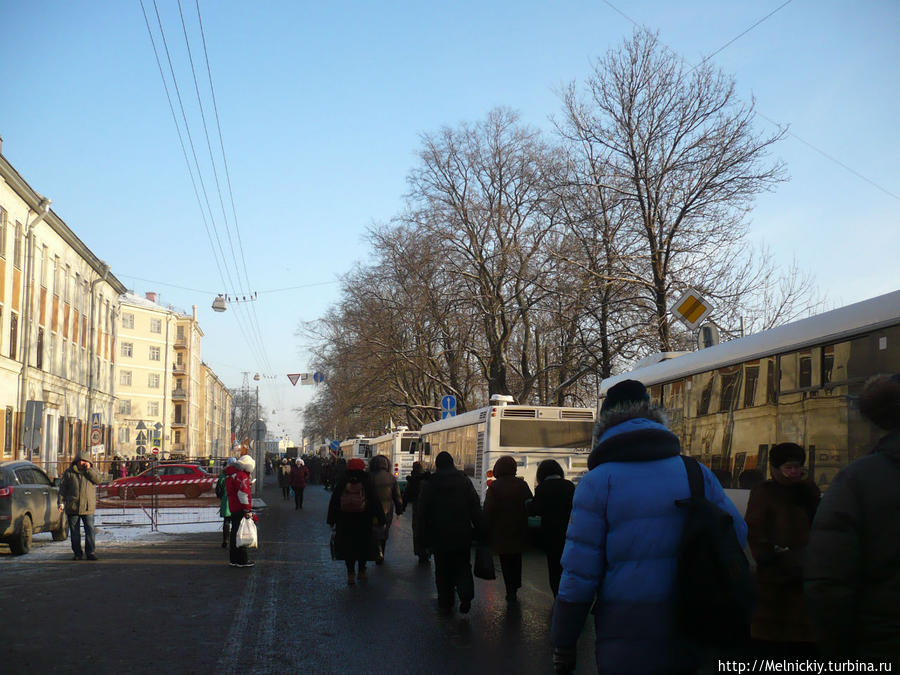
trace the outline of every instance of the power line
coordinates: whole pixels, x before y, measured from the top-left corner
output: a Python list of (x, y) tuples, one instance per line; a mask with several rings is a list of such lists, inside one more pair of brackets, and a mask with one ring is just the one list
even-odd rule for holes
[[(805, 145), (827, 159), (896, 200), (900, 201), (900, 196), (894, 193), (810, 142), (802, 138), (788, 129), (786, 125), (782, 125), (755, 109), (752, 112), (782, 130), (785, 130), (788, 135)], [(692, 72), (698, 68), (776, 13), (789, 4), (794, 0), (787, 0), (716, 50), (687, 72)], [(643, 28), (640, 24), (613, 4), (608, 0), (603, 0), (604, 3), (638, 28)]]

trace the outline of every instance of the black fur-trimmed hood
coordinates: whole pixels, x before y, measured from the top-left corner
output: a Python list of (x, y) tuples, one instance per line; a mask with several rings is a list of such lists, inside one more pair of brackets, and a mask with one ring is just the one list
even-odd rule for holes
[(602, 414), (595, 425), (594, 436), (597, 440), (588, 460), (589, 470), (602, 463), (617, 462), (653, 461), (679, 455), (681, 451), (679, 439), (667, 428), (667, 419), (664, 411), (645, 402), (637, 402), (627, 405), (621, 405)]

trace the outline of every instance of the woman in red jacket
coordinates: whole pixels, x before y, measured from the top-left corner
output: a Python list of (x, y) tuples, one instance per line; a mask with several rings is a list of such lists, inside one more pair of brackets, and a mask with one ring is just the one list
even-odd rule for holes
[(306, 467), (303, 459), (297, 458), (291, 468), (290, 477), (290, 486), (294, 489), (295, 511), (303, 508), (303, 493), (309, 477), (309, 469)]
[(236, 546), (236, 538), (239, 527), (243, 518), (251, 518), (252, 499), (251, 490), (251, 475), (255, 468), (255, 461), (248, 455), (243, 455), (236, 462), (225, 469), (226, 479), (225, 483), (229, 509), (231, 513), (231, 524), (229, 554), (231, 566), (242, 567), (251, 567), (255, 564), (248, 559), (248, 548)]

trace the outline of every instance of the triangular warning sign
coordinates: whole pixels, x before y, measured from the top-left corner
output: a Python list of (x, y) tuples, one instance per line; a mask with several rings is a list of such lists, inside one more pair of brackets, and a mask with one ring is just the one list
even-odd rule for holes
[(287, 376), (293, 386), (296, 386), (296, 384), (299, 380), (300, 379), (302, 374), (300, 373), (297, 373), (293, 374), (288, 374)]

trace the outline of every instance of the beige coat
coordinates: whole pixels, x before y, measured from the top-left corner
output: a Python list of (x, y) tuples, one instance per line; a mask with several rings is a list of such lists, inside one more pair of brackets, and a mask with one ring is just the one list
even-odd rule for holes
[(72, 464), (63, 474), (58, 495), (58, 503), (65, 506), (66, 515), (91, 515), (95, 513), (97, 500), (95, 486), (102, 482), (101, 476), (97, 470), (92, 467), (84, 470), (77, 464)]

